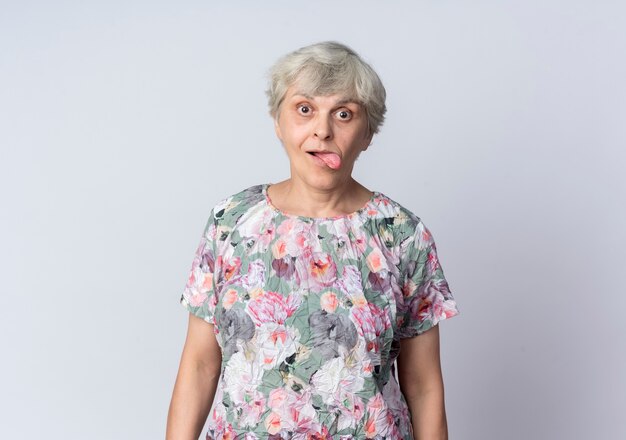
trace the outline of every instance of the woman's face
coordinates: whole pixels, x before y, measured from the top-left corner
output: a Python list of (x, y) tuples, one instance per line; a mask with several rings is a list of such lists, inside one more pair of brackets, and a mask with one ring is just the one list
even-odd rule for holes
[(326, 96), (309, 96), (299, 91), (296, 84), (288, 89), (280, 108), (280, 112), (275, 121), (276, 134), (283, 144), (289, 157), (292, 176), (321, 189), (332, 189), (348, 181), (355, 161), (361, 152), (367, 149), (372, 137), (368, 132), (367, 116), (364, 107), (338, 94)]

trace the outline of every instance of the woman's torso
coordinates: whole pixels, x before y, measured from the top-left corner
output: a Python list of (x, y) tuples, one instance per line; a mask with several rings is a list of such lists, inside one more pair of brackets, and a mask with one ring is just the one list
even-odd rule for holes
[(251, 187), (221, 201), (214, 209), (215, 258), (214, 281), (218, 299), (215, 308), (215, 332), (223, 354), (221, 378), (210, 417), (208, 438), (373, 438), (412, 439), (408, 410), (392, 370), (400, 346), (396, 330), (398, 300), (402, 301), (404, 242), (413, 235), (419, 219), (396, 202), (377, 191), (360, 211), (348, 215), (322, 219), (284, 214), (274, 207), (266, 194), (267, 184)]

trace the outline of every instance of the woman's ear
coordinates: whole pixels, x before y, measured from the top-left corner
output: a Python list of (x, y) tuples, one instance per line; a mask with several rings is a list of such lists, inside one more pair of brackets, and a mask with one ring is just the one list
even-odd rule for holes
[(366, 151), (371, 144), (372, 142), (373, 136), (373, 132), (372, 134), (368, 134), (366, 137), (364, 146), (362, 149), (362, 151)]

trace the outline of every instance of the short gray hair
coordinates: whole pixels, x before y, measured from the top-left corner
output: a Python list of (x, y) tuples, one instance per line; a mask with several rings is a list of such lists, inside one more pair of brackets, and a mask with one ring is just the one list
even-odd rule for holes
[(297, 82), (302, 88), (301, 92), (314, 96), (321, 96), (339, 93), (346, 94), (349, 99), (353, 99), (364, 107), (367, 114), (369, 135), (377, 133), (384, 120), (386, 92), (380, 78), (370, 65), (363, 61), (355, 51), (345, 45), (332, 41), (327, 41), (303, 47), (280, 58), (271, 68), (269, 74), (269, 86), (266, 92), (271, 115), (275, 118), (279, 115), (281, 105), (288, 88)]

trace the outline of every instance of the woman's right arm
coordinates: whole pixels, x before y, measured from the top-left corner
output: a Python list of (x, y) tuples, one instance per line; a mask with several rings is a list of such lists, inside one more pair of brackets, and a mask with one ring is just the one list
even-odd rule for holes
[(190, 313), (187, 335), (183, 350), (167, 418), (166, 440), (198, 440), (212, 405), (220, 374), (221, 364), (221, 351), (214, 334), (213, 325)]

